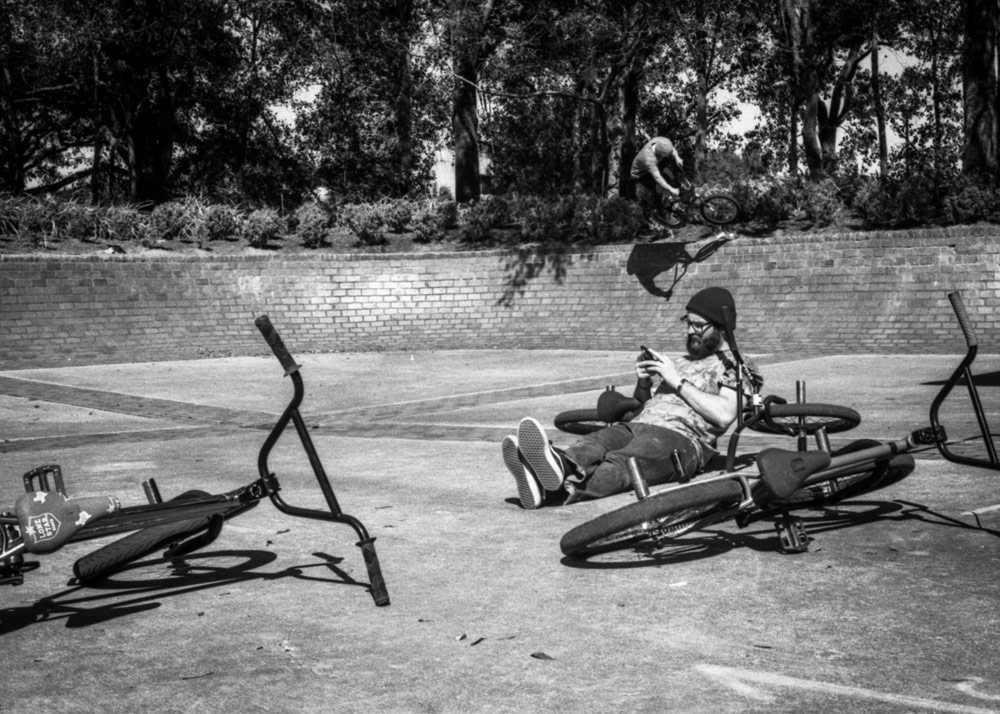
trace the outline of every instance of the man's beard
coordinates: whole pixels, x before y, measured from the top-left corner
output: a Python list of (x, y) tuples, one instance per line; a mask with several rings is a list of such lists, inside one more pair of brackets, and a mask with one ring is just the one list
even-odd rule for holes
[(718, 330), (713, 330), (703, 336), (692, 334), (687, 335), (687, 350), (690, 357), (695, 360), (703, 359), (716, 352), (722, 344), (722, 335)]

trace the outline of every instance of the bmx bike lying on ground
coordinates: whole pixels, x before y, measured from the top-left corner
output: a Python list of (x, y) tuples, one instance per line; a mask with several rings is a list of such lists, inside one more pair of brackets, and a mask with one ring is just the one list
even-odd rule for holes
[[(888, 486), (909, 474), (914, 468), (912, 452), (935, 447), (946, 460), (1000, 471), (1000, 463), (970, 368), (979, 348), (959, 292), (948, 294), (967, 343), (967, 355), (933, 400), (929, 426), (892, 441), (857, 440), (837, 450), (831, 450), (828, 434), (851, 429), (860, 423), (860, 414), (844, 406), (806, 403), (803, 384), (797, 384), (797, 403), (791, 404), (773, 396), (762, 399), (755, 394), (747, 412), (743, 408), (743, 377), (745, 368), (730, 327), (725, 336), (738, 365), (738, 423), (728, 445), (724, 468), (694, 479), (683, 475), (679, 457), (674, 459), (675, 468), (682, 474), (681, 482), (651, 494), (634, 458), (628, 464), (637, 501), (609, 512), (573, 528), (563, 536), (559, 545), (565, 555), (578, 558), (632, 546), (662, 549), (685, 546), (683, 535), (729, 520), (744, 528), (755, 518), (774, 516), (782, 553), (808, 551), (809, 537), (802, 519), (790, 514), (795, 509), (829, 504)], [(631, 418), (641, 405), (610, 388), (598, 399), (598, 409), (566, 411), (556, 417), (556, 427), (575, 433), (585, 433), (607, 422)], [(939, 419), (939, 408), (949, 393), (964, 377), (981, 434), (950, 443)], [(740, 434), (746, 429), (798, 438), (797, 451), (768, 447), (750, 460), (736, 458)], [(954, 454), (950, 446), (983, 440), (987, 459)], [(818, 449), (808, 450), (810, 438), (815, 438)]]
[[(389, 605), (389, 598), (372, 538), (359, 520), (342, 512), (299, 410), (305, 392), (299, 368), (266, 315), (254, 321), (293, 384), (293, 396), (260, 448), (257, 461), (259, 478), (234, 490), (214, 495), (198, 490), (187, 491), (164, 503), (154, 478), (142, 483), (149, 504), (123, 507), (116, 497), (68, 498), (59, 465), (41, 466), (22, 476), (26, 493), (18, 499), (13, 512), (0, 511), (0, 584), (22, 584), (24, 572), (39, 565), (24, 559), (24, 553), (40, 555), (54, 552), (69, 542), (87, 540), (120, 533), (130, 534), (79, 558), (72, 569), (79, 582), (84, 583), (102, 578), (165, 546), (165, 557), (180, 557), (213, 542), (220, 534), (224, 521), (253, 508), (266, 496), (281, 511), (294, 516), (343, 523), (355, 529), (370, 582), (370, 591), (377, 606)], [(268, 456), (290, 422), (294, 425), (329, 510), (304, 508), (288, 504), (281, 498), (278, 477), (268, 468)]]

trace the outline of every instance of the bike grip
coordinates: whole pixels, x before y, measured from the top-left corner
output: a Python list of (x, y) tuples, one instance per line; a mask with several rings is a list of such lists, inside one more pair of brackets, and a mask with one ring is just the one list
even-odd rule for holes
[(291, 356), (267, 315), (260, 316), (255, 319), (255, 323), (277, 358), (284, 369), (286, 375), (290, 374), (298, 370), (299, 366)]
[(378, 558), (374, 546), (374, 538), (370, 538), (356, 543), (361, 548), (363, 556), (368, 572), (370, 584), (370, 588), (374, 601), (377, 606), (386, 606), (390, 604), (390, 601), (385, 582), (382, 576)]
[(977, 346), (977, 339), (971, 322), (969, 318), (960, 292), (957, 291), (947, 294), (950, 301), (969, 348)]

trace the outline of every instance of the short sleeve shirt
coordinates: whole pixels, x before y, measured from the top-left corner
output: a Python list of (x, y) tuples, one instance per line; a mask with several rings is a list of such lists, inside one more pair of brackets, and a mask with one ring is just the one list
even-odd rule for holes
[(658, 171), (661, 162), (674, 155), (674, 147), (670, 139), (663, 137), (654, 137), (642, 147), (632, 162), (630, 175), (632, 179), (639, 179), (644, 174), (652, 174)]
[[(688, 437), (695, 445), (703, 466), (714, 453), (717, 439), (726, 430), (708, 421), (690, 406), (657, 375), (652, 386), (652, 395), (632, 422), (649, 424), (671, 429)], [(723, 349), (703, 359), (695, 360), (686, 355), (677, 358), (673, 361), (681, 376), (702, 392), (718, 395), (723, 387), (735, 390), (737, 386), (737, 365), (731, 354)], [(763, 382), (760, 373), (752, 361), (744, 359), (746, 368), (744, 376), (744, 387), (745, 397), (749, 397), (753, 388), (759, 389)]]

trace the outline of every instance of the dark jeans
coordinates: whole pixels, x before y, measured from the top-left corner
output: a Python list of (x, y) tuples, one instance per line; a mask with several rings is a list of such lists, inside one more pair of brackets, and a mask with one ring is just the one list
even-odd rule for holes
[[(693, 442), (683, 434), (663, 427), (638, 423), (618, 423), (584, 436), (563, 452), (565, 456), (577, 466), (584, 479), (577, 490), (586, 496), (603, 497), (629, 490), (632, 486), (627, 467), (629, 457), (635, 457), (647, 484), (654, 485), (680, 479), (680, 475), (675, 472), (671, 458), (671, 451), (678, 450), (686, 474), (690, 476), (701, 468), (696, 448)], [(577, 477), (569, 477), (574, 483)]]
[[(663, 201), (662, 190), (651, 175), (644, 173), (637, 179), (629, 179), (629, 198), (638, 202), (646, 209), (659, 213), (663, 207)], [(668, 168), (660, 170), (668, 184), (676, 188), (680, 188), (681, 184), (674, 172)]]

